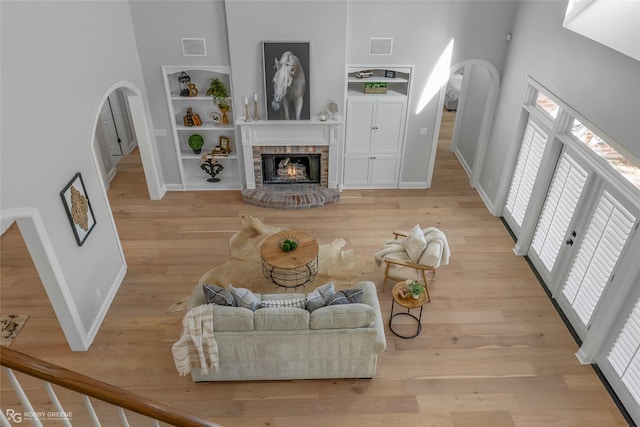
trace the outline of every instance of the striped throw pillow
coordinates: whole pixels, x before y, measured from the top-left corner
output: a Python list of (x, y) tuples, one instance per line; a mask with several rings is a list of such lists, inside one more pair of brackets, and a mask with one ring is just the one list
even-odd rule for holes
[(274, 300), (262, 300), (260, 303), (260, 308), (277, 308), (286, 307), (306, 309), (307, 305), (306, 304), (306, 298), (301, 298), (292, 299)]

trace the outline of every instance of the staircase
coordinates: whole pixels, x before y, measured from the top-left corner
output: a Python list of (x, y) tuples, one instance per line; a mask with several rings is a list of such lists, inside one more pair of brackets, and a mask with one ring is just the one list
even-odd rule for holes
[[(17, 398), (16, 403), (3, 399), (0, 415), (0, 427), (7, 427), (29, 423), (37, 427), (45, 425), (83, 426), (147, 425), (158, 426), (165, 425), (185, 427), (221, 427), (216, 424), (128, 391), (102, 382), (78, 373), (10, 349), (0, 345), (0, 363), (3, 367)], [(34, 408), (29, 399), (27, 391), (40, 401), (43, 401), (43, 388), (51, 403), (45, 408)], [(61, 405), (61, 398), (65, 398), (66, 408)], [(18, 374), (21, 378), (24, 386), (18, 380)]]

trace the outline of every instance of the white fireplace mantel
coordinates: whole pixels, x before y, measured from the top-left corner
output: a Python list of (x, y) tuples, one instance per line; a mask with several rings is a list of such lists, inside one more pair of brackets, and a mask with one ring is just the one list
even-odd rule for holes
[(247, 190), (256, 189), (256, 180), (253, 162), (253, 147), (262, 146), (328, 146), (329, 150), (328, 169), (328, 188), (338, 189), (339, 166), (338, 159), (342, 134), (342, 123), (341, 119), (325, 121), (320, 121), (316, 119), (311, 120), (291, 121), (260, 121), (238, 122), (242, 142), (243, 156)]

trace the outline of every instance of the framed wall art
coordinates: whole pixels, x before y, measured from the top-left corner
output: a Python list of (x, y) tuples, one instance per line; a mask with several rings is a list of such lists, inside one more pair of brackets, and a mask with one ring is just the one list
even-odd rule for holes
[(310, 63), (309, 42), (262, 42), (265, 101), (267, 105), (265, 109), (267, 120), (310, 120), (309, 86), (310, 76)]
[(60, 193), (68, 218), (78, 245), (82, 247), (88, 236), (95, 226), (96, 222), (94, 214), (88, 197), (86, 191), (82, 177), (79, 171), (65, 187)]

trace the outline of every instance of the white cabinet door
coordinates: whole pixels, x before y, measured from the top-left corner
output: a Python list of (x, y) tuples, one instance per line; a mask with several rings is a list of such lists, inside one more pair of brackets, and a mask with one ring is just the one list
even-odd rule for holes
[(369, 183), (371, 160), (369, 155), (351, 155), (345, 157), (343, 172), (343, 181), (345, 185), (356, 187), (367, 186)]
[(348, 104), (348, 116), (346, 134), (345, 154), (370, 154), (372, 149), (371, 144), (374, 128), (376, 102), (366, 99), (349, 99)]
[(344, 152), (345, 156), (343, 174), (343, 183), (346, 187), (361, 188), (394, 188), (398, 186), (402, 148), (405, 130), (406, 104), (406, 97), (395, 97), (389, 98), (364, 96), (349, 98), (348, 103), (345, 148)]
[(398, 175), (400, 163), (400, 156), (390, 156), (376, 155), (371, 160), (371, 168), (370, 183), (377, 187), (396, 187), (398, 180)]
[(393, 99), (395, 100), (381, 100), (377, 102), (376, 117), (373, 134), (374, 138), (372, 151), (377, 154), (396, 154), (401, 152), (402, 145), (404, 137), (404, 119), (406, 108), (406, 104), (405, 100)]

